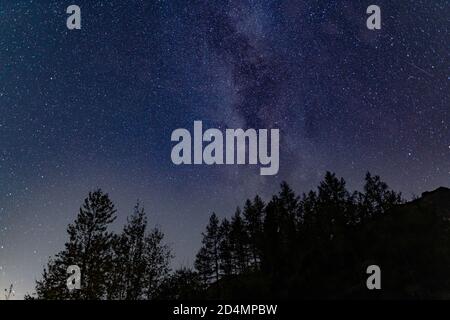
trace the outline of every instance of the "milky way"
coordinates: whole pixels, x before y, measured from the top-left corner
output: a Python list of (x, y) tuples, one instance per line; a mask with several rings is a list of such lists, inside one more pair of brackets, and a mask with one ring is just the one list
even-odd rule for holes
[[(0, 7), (0, 290), (14, 283), (17, 298), (31, 290), (49, 256), (57, 252), (64, 245), (66, 225), (73, 220), (84, 197), (93, 188), (102, 187), (118, 206), (119, 218), (115, 227), (119, 229), (138, 198), (144, 204), (152, 222), (161, 226), (176, 256), (173, 266), (191, 265), (209, 215), (213, 210), (220, 216), (230, 216), (237, 205), (258, 193), (265, 199), (278, 190), (279, 183), (285, 179), (300, 193), (315, 187), (327, 169), (347, 179), (349, 188), (360, 188), (366, 170), (377, 174), (407, 197), (450, 184), (450, 118), (449, 1), (224, 1), (24, 1), (3, 0)], [(174, 166), (170, 159), (170, 133), (177, 128), (192, 128), (194, 120), (202, 120), (205, 126), (220, 128), (280, 128), (280, 171), (277, 176), (260, 177), (257, 168), (249, 166)], [(66, 7), (78, 3), (82, 12), (82, 30), (69, 31), (66, 27)], [(382, 29), (373, 31), (366, 28), (366, 8), (375, 2), (382, 9)]]

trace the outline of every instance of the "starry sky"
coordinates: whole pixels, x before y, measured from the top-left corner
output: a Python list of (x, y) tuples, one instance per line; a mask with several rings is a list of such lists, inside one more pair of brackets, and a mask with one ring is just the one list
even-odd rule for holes
[[(440, 186), (450, 186), (450, 3), (446, 0), (387, 1), (257, 0), (232, 1), (84, 0), (1, 0), (0, 5), (0, 291), (13, 282), (17, 299), (31, 291), (48, 257), (62, 248), (66, 238), (66, 227), (76, 216), (78, 208), (89, 191), (99, 187), (110, 194), (119, 211), (115, 227), (118, 231), (138, 198), (143, 203), (152, 223), (161, 227), (176, 256), (172, 266), (191, 266), (200, 242), (200, 236), (212, 211), (223, 217), (231, 215), (237, 205), (258, 193), (265, 199), (278, 190), (279, 183), (285, 180), (301, 193), (316, 186), (328, 169), (347, 179), (349, 189), (360, 189), (366, 171), (381, 175), (389, 185), (409, 198)], [(280, 128), (280, 170), (277, 176), (259, 176), (259, 166), (175, 166), (171, 161), (171, 132), (178, 128), (192, 129), (194, 120), (202, 120), (205, 128)], [(66, 9), (71, 3), (81, 6), (82, 29), (70, 31), (66, 26)], [(375, 31), (368, 30), (366, 8), (372, 4), (380, 5), (382, 12), (382, 29)]]

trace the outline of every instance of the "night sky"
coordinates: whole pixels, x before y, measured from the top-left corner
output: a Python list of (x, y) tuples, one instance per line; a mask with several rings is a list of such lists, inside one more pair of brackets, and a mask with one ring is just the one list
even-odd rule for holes
[[(212, 211), (223, 217), (232, 215), (236, 206), (258, 193), (266, 200), (278, 190), (280, 181), (286, 180), (298, 192), (308, 191), (316, 186), (328, 169), (347, 179), (349, 189), (360, 189), (367, 170), (380, 175), (389, 185), (409, 198), (440, 186), (450, 186), (450, 4), (448, 0), (380, 1), (270, 1), (165, 1), (147, 0), (73, 1), (1, 0), (0, 6), (0, 292), (13, 282), (18, 299), (31, 290), (48, 258), (62, 248), (66, 238), (66, 226), (75, 219), (79, 207), (89, 191), (99, 186), (109, 194), (117, 207), (119, 217), (114, 227), (119, 230), (138, 199), (143, 203), (152, 223), (161, 227), (176, 256), (172, 267), (192, 265), (202, 232)], [(201, 120), (206, 128), (280, 128), (280, 170), (277, 176), (259, 176), (259, 166), (175, 166), (171, 160), (171, 132), (179, 127), (192, 130), (194, 120)], [(81, 6), (82, 29), (70, 31), (66, 26), (66, 7), (72, 4)], [(382, 29), (375, 31), (368, 30), (366, 8), (372, 4), (380, 5), (382, 12)]]

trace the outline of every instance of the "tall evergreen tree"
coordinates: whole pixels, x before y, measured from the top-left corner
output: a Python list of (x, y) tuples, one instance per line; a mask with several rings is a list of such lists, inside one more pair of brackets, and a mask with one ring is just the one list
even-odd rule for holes
[(262, 241), (263, 225), (263, 220), (265, 204), (259, 196), (256, 196), (252, 202), (249, 200), (246, 201), (243, 212), (245, 227), (246, 230), (250, 248), (249, 248), (251, 256), (253, 266), (255, 270), (259, 269), (260, 257), (261, 253), (260, 250)]
[(403, 203), (401, 194), (389, 189), (388, 185), (384, 182), (383, 182), (379, 176), (372, 176), (368, 171), (365, 178), (364, 193), (358, 193), (360, 207), (360, 211), (365, 214), (362, 219), (375, 215), (379, 215), (394, 207), (394, 206)]
[(143, 297), (148, 300), (156, 298), (159, 294), (160, 287), (164, 281), (168, 276), (170, 272), (170, 262), (172, 255), (169, 246), (165, 244), (163, 244), (164, 234), (158, 227), (154, 227), (151, 231), (146, 234), (145, 239), (144, 251), (145, 269), (141, 280), (143, 283)]
[(116, 239), (114, 247), (115, 254), (114, 259), (115, 268), (112, 276), (110, 298), (115, 299), (137, 300), (146, 299), (150, 300), (155, 298), (159, 295), (159, 291), (162, 284), (168, 276), (170, 271), (169, 263), (172, 256), (169, 247), (163, 243), (164, 235), (159, 228), (155, 227), (149, 231), (147, 218), (144, 210), (138, 203), (134, 209), (134, 213), (127, 219), (127, 223), (122, 232)]
[(235, 269), (233, 261), (232, 248), (231, 238), (230, 240), (231, 225), (227, 218), (224, 218), (220, 226), (219, 233), (220, 242), (219, 245), (220, 269), (223, 276), (229, 276), (233, 274)]
[(145, 272), (147, 262), (145, 258), (145, 234), (147, 226), (147, 221), (144, 210), (137, 204), (134, 209), (134, 213), (127, 219), (127, 224), (123, 229), (122, 233), (114, 239), (113, 245), (114, 251), (114, 268), (110, 286), (109, 299), (118, 299), (135, 300), (141, 298), (143, 293), (142, 279)]
[(279, 193), (272, 197), (271, 201), (267, 204), (265, 211), (264, 226), (264, 244), (261, 265), (263, 272), (267, 274), (274, 287), (270, 289), (277, 292), (281, 291), (283, 287), (287, 286), (285, 275), (290, 274), (295, 270), (295, 263), (297, 259), (299, 245), (298, 240), (297, 227), (299, 211), (299, 199), (287, 183), (283, 182)]
[[(42, 280), (37, 281), (36, 288), (37, 298), (50, 299), (86, 299), (91, 300), (102, 299), (106, 297), (109, 273), (112, 269), (112, 244), (113, 234), (107, 229), (114, 220), (116, 211), (108, 195), (99, 189), (90, 193), (84, 202), (74, 223), (69, 225), (68, 229), (69, 239), (65, 246), (65, 250), (61, 251), (55, 258), (50, 260), (43, 274)], [(77, 265), (81, 271), (81, 290), (68, 291), (66, 284), (67, 275), (66, 270), (70, 265)]]
[(243, 221), (240, 208), (237, 208), (235, 213), (231, 220), (230, 237), (233, 261), (236, 268), (237, 273), (242, 273), (247, 271), (249, 264), (249, 258), (250, 258), (248, 242), (248, 237), (245, 228), (244, 221)]
[(213, 281), (218, 281), (220, 277), (220, 256), (219, 247), (220, 243), (219, 222), (217, 215), (214, 213), (210, 216), (209, 223), (206, 228), (206, 233), (202, 233), (203, 238), (202, 241), (202, 246), (198, 253), (196, 257), (195, 263), (195, 267), (204, 283), (207, 284), (211, 283)]
[(353, 213), (353, 208), (352, 206), (353, 200), (346, 188), (346, 184), (344, 178), (338, 179), (334, 173), (327, 172), (324, 179), (320, 184), (318, 188), (317, 208), (318, 220), (322, 234), (321, 241), (327, 241), (332, 240), (336, 235), (341, 233), (352, 219)]

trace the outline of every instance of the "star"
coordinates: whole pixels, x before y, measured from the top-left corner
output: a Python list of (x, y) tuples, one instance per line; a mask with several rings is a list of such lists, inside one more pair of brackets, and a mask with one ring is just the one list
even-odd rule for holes
[[(300, 193), (309, 191), (309, 186), (316, 186), (326, 170), (343, 173), (349, 185), (359, 185), (367, 170), (373, 171), (406, 196), (448, 185), (449, 177), (443, 174), (450, 163), (449, 126), (449, 77), (447, 68), (448, 38), (442, 23), (447, 17), (441, 3), (434, 1), (414, 1), (385, 4), (383, 30), (368, 33), (365, 21), (366, 13), (357, 2), (315, 1), (309, 6), (302, 1), (252, 1), (248, 2), (230, 1), (186, 2), (148, 1), (86, 2), (82, 9), (83, 28), (79, 33), (66, 30), (65, 7), (37, 1), (6, 1), (2, 5), (0, 101), (1, 116), (0, 131), (0, 242), (2, 271), (8, 270), (4, 280), (11, 283), (23, 278), (20, 292), (31, 292), (42, 271), (42, 261), (57, 252), (67, 239), (67, 224), (72, 222), (88, 192), (97, 187), (109, 192), (121, 211), (114, 227), (120, 228), (138, 197), (151, 208), (170, 242), (174, 244), (174, 266), (193, 259), (199, 246), (199, 226), (205, 226), (207, 211), (217, 211), (223, 218), (232, 215), (242, 199), (258, 194), (270, 196), (278, 191), (277, 187), (284, 179)], [(174, 129), (190, 127), (195, 120), (202, 120), (208, 128), (280, 128), (280, 164), (278, 176), (264, 179), (247, 167), (208, 168), (201, 165), (186, 168), (173, 165), (170, 159), (171, 144), (170, 136)]]

